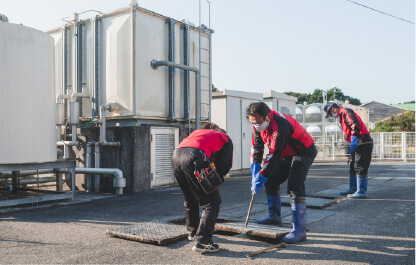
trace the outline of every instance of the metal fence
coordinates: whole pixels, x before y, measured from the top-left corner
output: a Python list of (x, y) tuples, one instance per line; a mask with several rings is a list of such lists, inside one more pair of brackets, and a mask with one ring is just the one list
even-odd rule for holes
[[(371, 133), (371, 137), (373, 138), (374, 144), (372, 155), (372, 159), (387, 160), (401, 160), (405, 161), (410, 160), (415, 160), (415, 132), (378, 132), (376, 133)], [(349, 153), (349, 143), (344, 141), (336, 141), (334, 136), (328, 136), (325, 138), (321, 136), (313, 137), (318, 150), (318, 154), (317, 159), (326, 160), (334, 160), (340, 157), (347, 157)]]

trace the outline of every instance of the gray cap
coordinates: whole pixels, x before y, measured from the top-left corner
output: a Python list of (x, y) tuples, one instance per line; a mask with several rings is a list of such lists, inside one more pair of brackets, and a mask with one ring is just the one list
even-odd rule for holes
[(324, 109), (323, 109), (326, 114), (325, 118), (328, 118), (329, 117), (329, 113), (330, 109), (334, 106), (338, 107), (338, 105), (336, 103), (332, 102), (328, 102), (324, 107)]

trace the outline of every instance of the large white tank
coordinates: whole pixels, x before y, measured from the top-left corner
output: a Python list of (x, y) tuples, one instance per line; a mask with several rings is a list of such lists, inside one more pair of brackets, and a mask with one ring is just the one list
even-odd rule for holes
[(322, 119), (322, 113), (320, 108), (312, 105), (312, 106), (307, 107), (305, 112), (306, 118), (306, 122), (320, 122)]
[(311, 125), (306, 127), (307, 132), (312, 136), (320, 136), (322, 134), (321, 129), (319, 126), (315, 125)]
[[(106, 103), (118, 103), (120, 107), (120, 114), (108, 114), (126, 116), (133, 115), (144, 118), (165, 118), (169, 116), (169, 76), (167, 67), (160, 67), (156, 70), (151, 67), (151, 60), (158, 60), (165, 61), (169, 60), (169, 18), (147, 10), (137, 7), (133, 13), (130, 7), (117, 10), (101, 16), (98, 22), (98, 29), (97, 50), (95, 50), (94, 32), (96, 31), (94, 22), (89, 19), (82, 20), (81, 48), (82, 47), (81, 73), (82, 77), (76, 76), (75, 65), (76, 57), (75, 50), (76, 44), (74, 23), (67, 23), (65, 31), (60, 27), (46, 32), (55, 39), (56, 85), (56, 95), (61, 94), (64, 89), (64, 75), (66, 78), (66, 85), (70, 92), (77, 86), (76, 81), (80, 77), (91, 97), (94, 91), (94, 85), (98, 81), (99, 106)], [(210, 50), (209, 35), (201, 30), (201, 47), (204, 48), (201, 53), (201, 81), (201, 102), (206, 103), (210, 102), (209, 93), (209, 73)], [(184, 91), (184, 71), (177, 69), (174, 72), (175, 83), (175, 118), (184, 118), (185, 108)], [(184, 22), (175, 20), (174, 31), (174, 63), (184, 64)], [(199, 33), (197, 28), (191, 25), (188, 36), (189, 66), (199, 68)], [(191, 118), (195, 119), (195, 75), (192, 71), (189, 75), (190, 96), (189, 101)], [(91, 98), (82, 98), (82, 118), (91, 117)], [(207, 117), (209, 109), (207, 104), (201, 104), (201, 117)], [(62, 47), (66, 47), (66, 68), (63, 67), (64, 63), (63, 58), (65, 51)], [(94, 72), (95, 63), (99, 66), (98, 74)], [(135, 32), (131, 31), (134, 22)], [(97, 53), (97, 62), (93, 61)]]
[(296, 107), (296, 120), (301, 123), (303, 122), (303, 111), (298, 107)]
[(40, 31), (20, 25), (0, 22), (0, 104), (2, 111), (0, 122), (0, 164), (50, 162), (56, 160), (55, 120), (54, 74), (54, 42), (52, 38)]
[(328, 135), (332, 135), (336, 133), (340, 133), (342, 132), (340, 126), (332, 124), (328, 125), (325, 129), (325, 131)]

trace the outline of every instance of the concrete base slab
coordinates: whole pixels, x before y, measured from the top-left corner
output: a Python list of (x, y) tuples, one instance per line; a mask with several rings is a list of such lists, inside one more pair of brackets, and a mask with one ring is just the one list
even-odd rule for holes
[(154, 244), (163, 245), (181, 240), (187, 238), (188, 234), (186, 227), (183, 225), (178, 225), (161, 222), (154, 221), (150, 222), (144, 222), (124, 227), (112, 229), (108, 229), (106, 233), (113, 236), (136, 241), (146, 243)]
[(265, 225), (257, 224), (253, 222), (249, 223), (247, 227), (245, 227), (245, 222), (231, 222), (229, 223), (217, 223), (214, 227), (218, 230), (243, 234), (262, 237), (267, 238), (277, 239), (282, 237), (289, 233), (293, 229), (291, 228), (277, 226)]
[(58, 201), (67, 200), (72, 198), (72, 193), (62, 193), (60, 194), (44, 195), (40, 196), (24, 198), (19, 199), (7, 200), (0, 201), (0, 208), (16, 206), (27, 205), (34, 206), (39, 204), (40, 203), (48, 202), (53, 201)]

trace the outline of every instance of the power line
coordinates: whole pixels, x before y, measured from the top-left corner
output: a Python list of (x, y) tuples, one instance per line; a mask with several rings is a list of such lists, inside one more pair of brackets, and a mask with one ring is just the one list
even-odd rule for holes
[(415, 24), (414, 22), (407, 20), (401, 18), (384, 12), (364, 5), (351, 0), (345, 0), (347, 1), (355, 4), (369, 9), (391, 17), (402, 20), (403, 21), (413, 24)]

